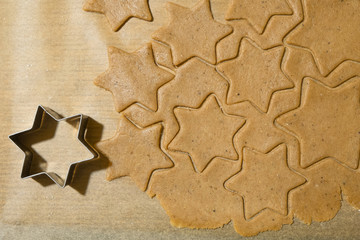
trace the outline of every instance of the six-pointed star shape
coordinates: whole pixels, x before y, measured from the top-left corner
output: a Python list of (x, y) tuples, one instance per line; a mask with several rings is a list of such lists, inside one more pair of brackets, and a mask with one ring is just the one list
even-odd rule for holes
[(360, 33), (359, 29), (360, 23), (360, 1), (356, 0), (313, 1), (305, 0), (304, 5), (305, 16), (304, 23), (302, 24), (290, 34), (287, 40), (289, 43), (305, 47), (312, 51), (318, 63), (320, 71), (323, 75), (326, 75), (342, 62), (346, 60), (353, 60), (360, 61)]
[(263, 50), (254, 45), (249, 40), (245, 39), (241, 42), (239, 56), (235, 59), (222, 63), (217, 66), (217, 69), (230, 79), (230, 87), (228, 97), (228, 103), (231, 104), (248, 100), (256, 105), (262, 112), (267, 112), (269, 104), (272, 94), (276, 91), (292, 88), (295, 85), (285, 76), (280, 67), (284, 51), (284, 47), (278, 47), (267, 50)]
[(227, 20), (242, 19), (247, 19), (257, 32), (262, 33), (269, 19), (274, 15), (288, 15), (292, 14), (292, 11), (288, 4), (286, 0), (233, 0), (228, 10), (226, 17)]
[(192, 109), (176, 108), (174, 111), (180, 126), (180, 130), (169, 145), (169, 149), (181, 151), (189, 153), (193, 160), (196, 168), (199, 172), (202, 172), (213, 158), (220, 157), (237, 160), (238, 155), (233, 144), (233, 137), (240, 128), (244, 125), (245, 121), (243, 117), (232, 115), (226, 115), (222, 110), (214, 95), (208, 97), (199, 109)]
[(277, 122), (295, 134), (298, 138), (300, 142), (301, 158), (301, 166), (305, 168), (314, 163), (328, 157), (332, 157), (350, 167), (354, 169), (358, 167), (360, 151), (360, 106), (359, 102), (360, 96), (360, 78), (357, 77), (335, 88), (329, 88), (308, 78), (304, 80), (302, 89), (301, 104), (298, 108), (283, 115), (278, 118)]
[(108, 70), (96, 78), (94, 82), (97, 85), (113, 93), (116, 111), (120, 112), (132, 104), (138, 102), (154, 111), (157, 109), (157, 92), (158, 88), (173, 78), (173, 75), (167, 71), (162, 69), (155, 64), (151, 44), (148, 44), (133, 53), (128, 53), (114, 47), (109, 47), (109, 66)]
[[(33, 124), (32, 128), (9, 136), (10, 139), (25, 153), (25, 157), (21, 174), (21, 178), (32, 178), (41, 175), (46, 175), (54, 182), (59, 186), (63, 188), (67, 185), (71, 184), (76, 168), (77, 164), (81, 163), (98, 158), (98, 154), (96, 150), (86, 141), (84, 136), (87, 125), (88, 117), (84, 115), (80, 114), (64, 118), (52, 110), (48, 108), (44, 107), (40, 105), (37, 110)], [(34, 162), (34, 157), (35, 153), (31, 146), (29, 146), (23, 142), (24, 138), (29, 138), (33, 137), (37, 134), (42, 134), (45, 132), (50, 131), (50, 129), (43, 126), (49, 121), (55, 121), (58, 123), (66, 122), (69, 124), (71, 123), (75, 125), (74, 122), (78, 122), (77, 131), (77, 140), (91, 153), (93, 157), (85, 160), (74, 162), (68, 167), (67, 175), (64, 179), (55, 172), (47, 172), (46, 169), (39, 168), (38, 166), (33, 166)], [(33, 169), (38, 169), (34, 173)], [(45, 159), (48, 161), (50, 159)]]
[(170, 22), (168, 26), (161, 28), (151, 36), (155, 39), (170, 45), (172, 51), (174, 64), (178, 65), (192, 57), (197, 56), (213, 64), (216, 63), (215, 47), (218, 41), (233, 31), (231, 26), (219, 23), (214, 20), (210, 8), (210, 4), (209, 0), (201, 0), (192, 10), (170, 2), (166, 4), (169, 14), (170, 12)]
[(148, 21), (152, 21), (152, 16), (148, 4), (148, 0), (86, 0), (82, 8), (86, 11), (96, 12), (105, 14), (110, 24), (113, 31), (118, 31), (130, 18), (134, 17)]
[(107, 172), (107, 179), (110, 180), (124, 176), (130, 176), (141, 190), (145, 191), (146, 189), (152, 172), (158, 169), (170, 168), (174, 165), (171, 161), (160, 148), (160, 141), (162, 129), (161, 124), (156, 124), (143, 129), (139, 129), (123, 116), (121, 116), (120, 122), (118, 130), (113, 138), (100, 142), (97, 146), (100, 151), (104, 153), (110, 162), (110, 165)]
[(287, 150), (285, 144), (281, 144), (266, 154), (252, 150), (248, 148), (243, 148), (243, 166), (240, 172), (226, 182), (226, 186), (238, 192), (244, 197), (245, 216), (248, 220), (251, 218), (262, 210), (268, 208), (285, 215), (288, 213), (287, 207), (289, 191), (302, 184), (306, 181), (304, 178), (290, 170), (287, 164)]

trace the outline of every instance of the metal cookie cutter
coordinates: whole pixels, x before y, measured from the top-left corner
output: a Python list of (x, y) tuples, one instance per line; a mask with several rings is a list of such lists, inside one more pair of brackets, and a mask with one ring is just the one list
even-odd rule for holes
[[(82, 114), (78, 114), (73, 116), (63, 118), (58, 114), (49, 108), (39, 105), (36, 113), (33, 125), (30, 129), (10, 135), (9, 138), (25, 153), (25, 157), (21, 175), (21, 179), (32, 178), (41, 175), (46, 175), (54, 182), (59, 186), (63, 188), (71, 183), (76, 170), (78, 164), (88, 161), (98, 159), (100, 154), (85, 140), (85, 134), (87, 126), (88, 120), (88, 116)], [(34, 152), (29, 147), (22, 143), (21, 136), (33, 133), (40, 129), (42, 125), (45, 120), (46, 115), (52, 118), (57, 122), (79, 120), (78, 130), (77, 134), (77, 138), (87, 149), (94, 157), (87, 159), (75, 162), (70, 165), (65, 179), (63, 179), (58, 175), (54, 172), (49, 172), (43, 171), (32, 174), (31, 171), (31, 167), (33, 163), (34, 156)]]

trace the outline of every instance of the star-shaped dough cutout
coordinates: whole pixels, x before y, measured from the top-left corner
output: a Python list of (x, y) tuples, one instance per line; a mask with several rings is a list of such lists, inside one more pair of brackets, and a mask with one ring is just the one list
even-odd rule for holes
[(193, 160), (196, 168), (201, 173), (208, 165), (213, 158), (218, 157), (226, 158), (235, 160), (238, 156), (233, 144), (233, 138), (240, 128), (244, 125), (245, 121), (243, 117), (232, 115), (228, 115), (223, 112), (218, 102), (214, 96), (209, 96), (199, 109), (177, 108), (174, 111), (180, 126), (180, 131), (174, 138), (167, 148), (189, 153)]
[(360, 96), (360, 78), (357, 77), (335, 88), (329, 88), (311, 79), (305, 79), (302, 88), (301, 104), (298, 108), (283, 115), (278, 118), (277, 122), (297, 136), (300, 142), (301, 158), (301, 166), (305, 168), (327, 157), (331, 157), (356, 170), (359, 164), (360, 142), (360, 106), (359, 102)]
[(109, 47), (108, 51), (109, 59), (109, 69), (99, 76), (94, 81), (95, 85), (99, 86), (113, 93), (116, 111), (120, 112), (132, 104), (138, 102), (156, 112), (157, 106), (157, 92), (158, 88), (172, 79), (174, 75), (162, 69), (155, 64), (151, 44), (148, 44), (133, 53), (128, 53), (114, 47)]
[(231, 4), (226, 15), (226, 20), (242, 19), (246, 19), (255, 29), (258, 33), (262, 33), (268, 21), (272, 16), (277, 15), (290, 15), (293, 13), (286, 0), (232, 0)]
[(360, 1), (354, 0), (314, 1), (305, 0), (304, 3), (305, 18), (303, 23), (289, 35), (287, 42), (291, 44), (297, 45), (308, 48), (312, 51), (319, 66), (321, 74), (326, 75), (342, 62), (346, 60), (353, 60), (360, 61), (360, 33), (359, 29), (360, 23)]
[(263, 50), (254, 45), (248, 40), (244, 39), (241, 44), (240, 49), (239, 56), (235, 59), (222, 63), (217, 66), (217, 69), (225, 75), (230, 81), (230, 87), (228, 95), (228, 104), (232, 104), (244, 101), (249, 101), (256, 105), (261, 111), (266, 112), (268, 108), (272, 94), (276, 91), (292, 88), (294, 85), (284, 74), (281, 69), (281, 63), (284, 52), (284, 47), (278, 47), (268, 50)]
[(193, 9), (186, 8), (182, 6), (169, 2), (166, 6), (170, 16), (170, 22), (167, 27), (162, 27), (152, 35), (152, 38), (170, 45), (172, 51), (174, 64), (178, 65), (184, 62), (189, 58), (197, 56), (207, 61), (212, 64), (216, 63), (215, 47), (218, 41), (232, 32), (232, 27), (228, 25), (222, 24), (214, 20), (211, 12), (209, 0), (200, 0)]
[(160, 147), (160, 143), (162, 128), (161, 124), (156, 124), (143, 129), (139, 129), (128, 120), (122, 116), (118, 130), (116, 134), (113, 138), (100, 142), (97, 146), (100, 151), (107, 157), (110, 163), (107, 173), (107, 179), (110, 180), (125, 176), (130, 176), (139, 188), (145, 191), (152, 173), (158, 169), (163, 169), (172, 167), (173, 163), (161, 149)]
[(243, 148), (243, 166), (240, 172), (226, 182), (226, 186), (244, 196), (245, 218), (250, 219), (262, 210), (268, 208), (284, 215), (288, 214), (288, 194), (291, 190), (304, 183), (305, 179), (298, 174), (290, 170), (287, 163), (287, 152), (286, 145), (282, 144), (266, 154), (252, 150), (248, 148)]
[(118, 31), (129, 19), (133, 17), (148, 21), (152, 21), (152, 15), (149, 8), (148, 0), (86, 0), (82, 8), (86, 11), (102, 13), (106, 16), (111, 27), (113, 31)]

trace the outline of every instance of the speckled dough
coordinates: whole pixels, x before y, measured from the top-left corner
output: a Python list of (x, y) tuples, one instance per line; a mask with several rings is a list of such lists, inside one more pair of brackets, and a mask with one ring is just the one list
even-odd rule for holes
[(236, 231), (243, 236), (253, 236), (261, 232), (280, 229), (285, 224), (291, 224), (296, 217), (305, 223), (327, 221), (334, 218), (344, 200), (355, 208), (360, 209), (360, 174), (359, 170), (360, 150), (360, 30), (360, 0), (325, 0), (321, 1), (299, 0), (234, 0), (229, 2), (227, 20), (214, 20), (209, 0), (200, 0), (191, 9), (172, 3), (166, 5), (170, 17), (168, 25), (161, 28), (154, 33), (152, 43), (134, 53), (128, 53), (116, 48), (109, 48), (110, 68), (95, 80), (96, 84), (114, 93), (116, 109), (120, 114), (120, 125), (114, 137), (100, 143), (98, 147), (109, 159), (108, 180), (129, 175), (140, 188), (150, 196), (158, 198), (174, 226), (193, 228), (218, 228), (232, 221)]

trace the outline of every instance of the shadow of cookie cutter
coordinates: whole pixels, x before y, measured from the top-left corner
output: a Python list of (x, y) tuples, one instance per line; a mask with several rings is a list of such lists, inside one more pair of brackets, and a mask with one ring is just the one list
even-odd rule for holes
[[(25, 156), (21, 176), (22, 179), (32, 178), (37, 176), (44, 175), (48, 176), (49, 178), (59, 186), (63, 188), (71, 183), (74, 175), (76, 171), (78, 164), (88, 161), (98, 159), (99, 155), (98, 151), (88, 143), (85, 139), (85, 134), (87, 127), (88, 120), (88, 116), (81, 114), (74, 115), (69, 117), (62, 117), (51, 109), (43, 106), (39, 105), (34, 120), (33, 125), (30, 129), (13, 134), (8, 137), (24, 152)], [(42, 171), (31, 175), (31, 167), (32, 165), (34, 152), (28, 147), (23, 144), (20, 139), (21, 136), (27, 134), (32, 133), (40, 129), (45, 119), (45, 114), (49, 116), (57, 122), (66, 121), (70, 121), (74, 120), (79, 119), (77, 138), (87, 149), (94, 157), (87, 159), (75, 162), (70, 164), (67, 175), (65, 180), (58, 175), (54, 172), (50, 172)]]

